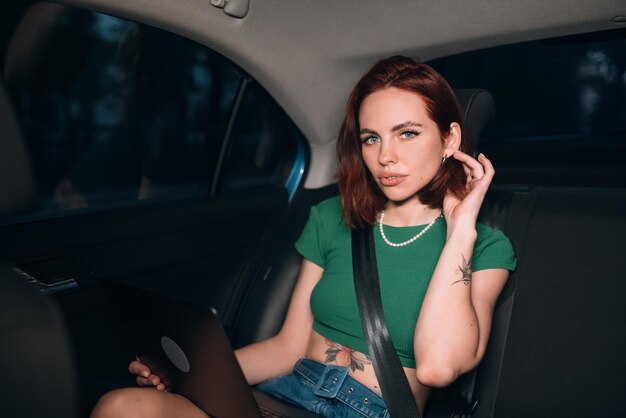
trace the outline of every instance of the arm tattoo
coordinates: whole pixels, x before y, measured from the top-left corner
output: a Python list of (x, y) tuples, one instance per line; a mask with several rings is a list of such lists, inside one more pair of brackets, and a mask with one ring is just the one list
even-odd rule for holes
[(471, 267), (471, 258), (468, 262), (462, 254), (462, 264), (458, 266), (457, 272), (461, 273), (461, 279), (454, 282), (451, 284), (455, 284), (461, 282), (466, 285), (469, 285), (471, 281), (472, 272)]
[(326, 356), (325, 363), (331, 363), (333, 362), (339, 365), (350, 368), (353, 373), (356, 370), (363, 371), (365, 366), (371, 364), (369, 356), (354, 350), (348, 347), (341, 345), (326, 338), (326, 343), (329, 347), (325, 352)]

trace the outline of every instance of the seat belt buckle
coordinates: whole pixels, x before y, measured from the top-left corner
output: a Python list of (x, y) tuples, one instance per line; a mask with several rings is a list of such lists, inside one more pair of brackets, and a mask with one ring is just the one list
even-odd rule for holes
[(451, 418), (470, 418), (472, 414), (476, 411), (477, 408), (480, 401), (476, 400), (468, 401), (464, 399), (463, 400), (459, 399), (455, 404), (453, 409), (454, 411), (451, 416)]

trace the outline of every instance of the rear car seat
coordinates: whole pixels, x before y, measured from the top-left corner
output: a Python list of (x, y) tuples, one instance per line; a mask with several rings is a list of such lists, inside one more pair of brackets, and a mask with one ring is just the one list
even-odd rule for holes
[(514, 235), (513, 229), (522, 233), (512, 238), (518, 252), (518, 267), (514, 275), (514, 297), (510, 304), (510, 321), (507, 326), (494, 331), (488, 352), (479, 369), (478, 384), (481, 394), (481, 403), (474, 417), (574, 416), (578, 417), (623, 416), (624, 406), (626, 358), (622, 353), (626, 342), (626, 276), (624, 272), (626, 225), (626, 189), (546, 188), (540, 187), (527, 192), (524, 199), (511, 202), (506, 209), (505, 234)]

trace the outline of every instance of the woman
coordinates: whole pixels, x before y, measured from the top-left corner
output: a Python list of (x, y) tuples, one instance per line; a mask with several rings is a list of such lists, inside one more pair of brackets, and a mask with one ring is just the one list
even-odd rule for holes
[[(337, 145), (339, 162), (338, 181), (341, 196), (324, 201), (312, 209), (308, 223), (295, 247), (305, 257), (283, 327), (277, 336), (235, 351), (248, 383), (272, 395), (297, 404), (325, 416), (384, 416), (386, 410), (362, 333), (353, 284), (351, 253), (351, 228), (374, 224), (376, 251), (383, 303), (388, 328), (419, 409), (423, 411), (431, 387), (444, 387), (477, 365), (485, 352), (495, 302), (516, 262), (510, 243), (504, 235), (476, 222), (482, 201), (494, 175), (494, 168), (484, 155), (472, 159), (462, 138), (462, 114), (453, 92), (444, 79), (427, 65), (399, 55), (379, 62), (356, 85), (350, 97)], [(205, 417), (203, 413), (183, 397), (164, 391), (163, 383), (142, 364), (134, 360), (129, 367), (140, 386), (154, 386), (159, 390), (124, 389), (106, 394), (94, 410), (93, 417), (122, 416), (130, 411), (142, 411), (147, 416)], [(333, 397), (320, 396), (319, 387), (330, 377), (343, 380), (339, 396)]]

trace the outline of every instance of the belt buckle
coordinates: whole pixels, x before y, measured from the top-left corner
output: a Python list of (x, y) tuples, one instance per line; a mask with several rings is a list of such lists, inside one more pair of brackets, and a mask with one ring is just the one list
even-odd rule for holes
[(327, 365), (316, 386), (314, 393), (315, 395), (330, 398), (335, 398), (348, 373), (348, 369), (346, 367), (331, 365)]

